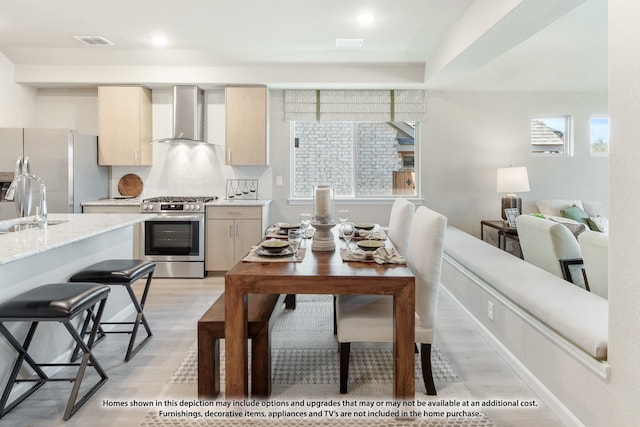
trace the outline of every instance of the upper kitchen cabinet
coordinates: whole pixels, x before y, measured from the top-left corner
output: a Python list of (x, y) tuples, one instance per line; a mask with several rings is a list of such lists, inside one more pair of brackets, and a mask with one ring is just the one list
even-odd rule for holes
[(225, 93), (226, 115), (226, 164), (234, 166), (245, 165), (269, 165), (268, 150), (267, 101), (267, 87), (227, 87)]
[(99, 165), (152, 165), (152, 146), (151, 142), (152, 130), (152, 101), (151, 90), (137, 86), (100, 86), (98, 90), (99, 106)]

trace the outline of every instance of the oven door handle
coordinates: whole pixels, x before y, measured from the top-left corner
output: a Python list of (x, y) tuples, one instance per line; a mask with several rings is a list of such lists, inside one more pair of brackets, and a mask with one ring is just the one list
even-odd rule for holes
[(172, 214), (164, 215), (160, 214), (155, 217), (146, 221), (178, 221), (191, 220), (200, 221), (204, 220), (204, 215), (200, 215), (196, 214), (192, 215), (176, 215)]

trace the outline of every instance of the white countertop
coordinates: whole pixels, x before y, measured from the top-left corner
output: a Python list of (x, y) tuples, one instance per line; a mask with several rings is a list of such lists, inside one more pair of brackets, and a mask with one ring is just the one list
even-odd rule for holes
[[(265, 206), (270, 204), (272, 200), (267, 200), (261, 199), (257, 200), (243, 199), (219, 199), (215, 201), (209, 202), (204, 206), (211, 207), (225, 207), (229, 206), (246, 207), (258, 206), (259, 207)], [(81, 206), (139, 206), (143, 199), (139, 198), (113, 199), (100, 199), (95, 201), (83, 202)]]
[[(0, 233), (0, 266), (21, 259), (98, 235), (138, 223), (151, 218), (156, 215), (147, 213), (143, 214), (48, 214), (48, 220), (56, 222), (61, 221), (67, 221), (48, 226), (44, 229), (34, 228), (21, 231), (5, 233)], [(12, 221), (1, 221), (1, 225)]]
[(125, 198), (121, 199), (117, 198), (115, 199), (109, 198), (101, 199), (93, 201), (80, 203), (83, 206), (139, 206), (142, 201), (138, 196), (137, 198)]
[(268, 205), (271, 203), (271, 200), (265, 200), (257, 199), (259, 200), (239, 199), (218, 199), (220, 200), (213, 201), (206, 204), (205, 206), (210, 207), (227, 207), (231, 206), (240, 207), (250, 207), (255, 206), (260, 207)]

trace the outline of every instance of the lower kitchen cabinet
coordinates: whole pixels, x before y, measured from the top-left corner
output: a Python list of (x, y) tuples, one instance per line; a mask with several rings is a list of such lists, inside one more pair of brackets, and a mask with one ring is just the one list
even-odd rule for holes
[[(129, 214), (133, 213), (138, 214), (140, 213), (140, 208), (139, 203), (135, 205), (83, 205), (82, 210), (83, 214), (96, 214), (94, 213), (103, 214)], [(133, 226), (133, 239), (132, 258), (139, 258), (141, 253), (140, 248), (140, 239), (142, 228), (145, 223), (138, 223)]]
[(250, 249), (260, 241), (267, 226), (268, 212), (268, 206), (256, 207), (225, 207), (207, 207), (206, 243), (205, 252), (206, 256), (205, 265), (206, 271), (226, 271), (230, 269), (247, 254)]

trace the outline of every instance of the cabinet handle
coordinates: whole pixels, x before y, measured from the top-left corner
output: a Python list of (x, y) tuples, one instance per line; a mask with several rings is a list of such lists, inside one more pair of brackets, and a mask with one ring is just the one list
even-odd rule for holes
[(136, 164), (138, 163), (139, 153), (138, 149), (134, 149), (134, 163)]
[(239, 224), (236, 224), (236, 239), (239, 235)]
[(233, 238), (233, 225), (230, 225), (229, 228), (229, 237), (232, 238)]
[(227, 164), (230, 165), (231, 163), (231, 149), (229, 148), (227, 148)]

